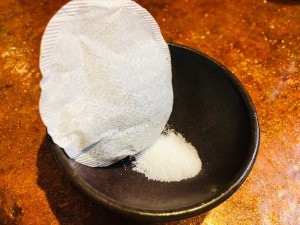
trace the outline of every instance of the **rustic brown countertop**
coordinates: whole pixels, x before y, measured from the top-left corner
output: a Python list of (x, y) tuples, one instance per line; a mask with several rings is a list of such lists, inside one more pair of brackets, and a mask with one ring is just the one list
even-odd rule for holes
[[(221, 62), (239, 78), (251, 95), (258, 113), (261, 129), (261, 143), (258, 158), (252, 171), (242, 187), (229, 199), (219, 206), (205, 214), (185, 220), (174, 222), (152, 224), (202, 224), (207, 225), (240, 224), (285, 224), (300, 225), (300, 65), (300, 2), (285, 0), (242, 0), (238, 1), (222, 0), (138, 0), (158, 21), (166, 41), (182, 44), (199, 50)], [(46, 130), (39, 115), (38, 105), (40, 92), (39, 83), (41, 76), (38, 65), (41, 36), (49, 19), (67, 0), (8, 0), (0, 2), (0, 217), (0, 224), (37, 224), (42, 225), (53, 224), (144, 224), (136, 221), (131, 221), (106, 211), (82, 196), (66, 181), (54, 160), (44, 140)]]

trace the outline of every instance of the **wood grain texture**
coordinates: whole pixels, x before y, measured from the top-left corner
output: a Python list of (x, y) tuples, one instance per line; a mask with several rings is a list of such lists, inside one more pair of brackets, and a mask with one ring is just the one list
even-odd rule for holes
[[(260, 0), (242, 0), (238, 1), (222, 0), (138, 0), (137, 2), (147, 9), (155, 18), (160, 26), (166, 41), (185, 45), (201, 51), (221, 62), (239, 78), (250, 94), (257, 109), (261, 127), (261, 142), (259, 154), (253, 170), (241, 188), (228, 200), (206, 214), (180, 221), (154, 224), (193, 224), (215, 225), (224, 224), (300, 224), (300, 159), (300, 1)], [(80, 194), (66, 181), (55, 162), (45, 140), (46, 129), (41, 120), (38, 108), (40, 92), (39, 83), (41, 76), (38, 64), (41, 37), (49, 19), (67, 0), (8, 0), (0, 2), (0, 217), (0, 224), (37, 224), (41, 225), (56, 224), (147, 224), (139, 221), (131, 221), (109, 212), (85, 198)]]

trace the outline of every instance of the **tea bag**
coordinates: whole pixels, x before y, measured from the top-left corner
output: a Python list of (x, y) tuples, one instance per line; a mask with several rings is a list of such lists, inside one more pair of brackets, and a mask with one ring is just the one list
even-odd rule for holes
[(41, 46), (40, 67), (43, 77), (41, 81), (40, 113), (50, 135), (55, 143), (63, 149), (69, 157), (82, 164), (93, 167), (100, 167), (107, 166), (125, 157), (134, 155), (150, 146), (158, 139), (166, 124), (172, 110), (173, 98), (171, 64), (169, 50), (153, 17), (144, 9), (133, 1), (125, 0), (74, 0), (62, 7), (49, 22), (43, 36)]

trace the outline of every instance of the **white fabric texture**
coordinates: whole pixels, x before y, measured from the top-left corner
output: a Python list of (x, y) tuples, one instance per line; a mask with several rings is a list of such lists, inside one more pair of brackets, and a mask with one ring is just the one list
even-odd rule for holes
[(41, 83), (40, 112), (42, 118), (53, 141), (64, 150), (69, 157), (82, 164), (93, 167), (100, 167), (107, 166), (125, 157), (134, 155), (152, 145), (158, 139), (166, 124), (172, 110), (173, 100), (171, 65), (169, 50), (153, 17), (144, 9), (133, 1), (125, 0), (74, 0), (62, 7), (49, 22), (43, 36), (41, 46), (40, 68), (43, 76)]

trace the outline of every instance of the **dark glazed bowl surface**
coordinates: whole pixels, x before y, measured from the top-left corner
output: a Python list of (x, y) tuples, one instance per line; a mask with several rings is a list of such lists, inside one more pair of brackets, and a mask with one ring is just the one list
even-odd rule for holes
[(170, 127), (181, 133), (185, 138), (195, 146), (202, 161), (202, 170), (196, 177), (179, 182), (164, 182), (150, 181), (142, 174), (133, 171), (129, 158), (106, 168), (92, 168), (81, 165), (68, 157), (61, 148), (52, 143), (53, 155), (64, 174), (79, 191), (100, 204), (116, 212), (139, 219), (162, 221), (182, 219), (206, 212), (224, 201), (232, 195), (244, 181), (252, 168), (257, 154), (259, 142), (259, 128), (257, 116), (251, 99), (241, 84), (231, 72), (211, 58), (201, 53), (183, 46), (169, 44), (172, 62), (174, 97), (174, 108), (168, 123)]

